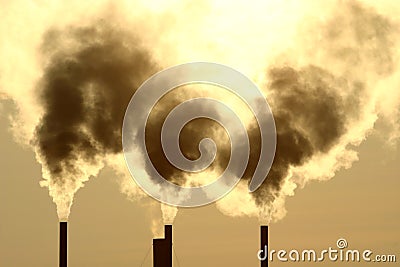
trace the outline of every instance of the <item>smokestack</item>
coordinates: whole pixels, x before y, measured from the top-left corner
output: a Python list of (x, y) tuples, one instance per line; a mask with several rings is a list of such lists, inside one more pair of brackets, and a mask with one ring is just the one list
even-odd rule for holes
[(60, 222), (60, 230), (59, 228), (60, 234), (59, 255), (59, 267), (67, 267), (67, 229), (68, 225), (67, 222)]
[[(268, 260), (269, 262), (268, 255), (268, 226), (266, 225), (262, 225), (260, 228), (260, 232), (261, 248), (260, 248), (263, 252), (260, 256), (262, 257), (260, 258), (265, 258), (265, 260), (261, 260), (261, 267), (268, 267)], [(268, 257), (265, 257), (265, 253), (266, 255)]]
[(153, 239), (153, 266), (156, 267), (172, 267), (172, 225), (165, 225), (164, 232), (164, 238), (160, 239)]

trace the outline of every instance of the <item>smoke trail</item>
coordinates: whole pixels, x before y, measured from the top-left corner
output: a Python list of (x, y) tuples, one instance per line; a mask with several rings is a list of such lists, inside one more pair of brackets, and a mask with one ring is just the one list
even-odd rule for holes
[[(112, 6), (114, 12), (129, 21), (123, 28), (135, 28), (134, 34), (120, 28), (114, 17), (96, 21), (92, 26), (64, 28), (72, 22), (78, 23), (70, 17), (80, 17), (86, 22), (88, 9), (98, 17), (100, 2), (41, 6), (32, 3), (24, 14), (26, 3), (5, 4), (13, 16), (5, 16), (5, 23), (0, 26), (2, 36), (8, 36), (0, 48), (1, 57), (0, 90), (15, 101), (20, 115), (11, 123), (17, 140), (24, 143), (31, 139), (43, 168), (44, 185), (48, 187), (58, 206), (60, 219), (66, 219), (73, 195), (91, 175), (95, 175), (106, 161), (122, 174), (121, 190), (131, 198), (136, 198), (140, 192), (126, 172), (120, 151), (120, 125), (127, 101), (141, 82), (159, 69), (152, 61), (147, 43), (151, 43), (151, 55), (163, 67), (195, 60), (211, 60), (238, 68), (261, 84), (265, 81), (264, 89), (275, 116), (278, 133), (278, 143), (276, 160), (268, 179), (255, 194), (248, 194), (247, 183), (257, 162), (259, 151), (259, 133), (249, 117), (247, 127), (251, 143), (250, 161), (243, 180), (233, 191), (216, 204), (225, 214), (259, 216), (264, 220), (277, 219), (283, 217), (285, 197), (294, 194), (294, 188), (304, 186), (308, 181), (332, 178), (337, 169), (350, 167), (357, 158), (355, 148), (365, 138), (380, 115), (394, 125), (399, 125), (399, 99), (398, 38), (396, 27), (389, 19), (355, 2), (325, 2), (320, 5), (312, 1), (297, 2), (261, 1), (250, 6), (244, 1), (173, 5), (167, 4), (149, 9), (139, 15), (131, 16), (142, 12), (144, 3), (126, 3), (122, 1)], [(216, 140), (218, 148), (217, 158), (208, 172), (197, 177), (178, 172), (163, 158), (158, 140), (162, 120), (175, 105), (190, 97), (216, 95), (218, 90), (203, 91), (196, 89), (167, 97), (149, 117), (147, 147), (155, 167), (170, 180), (179, 184), (202, 184), (217, 176), (225, 167), (230, 153), (228, 137), (220, 126), (205, 120), (195, 120), (184, 128), (180, 140), (183, 154), (192, 160), (198, 157), (197, 142), (206, 136)], [(59, 28), (47, 32), (41, 49), (41, 61), (36, 56), (38, 38), (56, 21)], [(246, 15), (247, 7), (253, 19), (238, 19)], [(222, 94), (222, 100), (228, 101), (229, 97)], [(392, 138), (399, 136), (398, 127)], [(246, 111), (238, 110), (242, 116)]]
[(175, 218), (178, 211), (178, 208), (176, 207), (172, 207), (168, 205), (162, 204), (161, 205), (161, 209), (163, 217), (163, 220), (164, 224), (172, 224)]
[[(104, 164), (112, 166), (121, 178), (121, 190), (132, 200), (143, 194), (134, 183), (126, 170), (121, 151), (120, 135), (122, 119), (127, 103), (137, 87), (147, 78), (159, 69), (152, 60), (148, 44), (157, 40), (166, 29), (155, 29), (148, 31), (154, 22), (160, 23), (160, 6), (147, 6), (147, 1), (104, 3), (99, 1), (83, 3), (77, 1), (72, 3), (54, 4), (44, 3), (40, 5), (21, 2), (7, 3), (4, 7), (7, 12), (4, 22), (0, 27), (1, 34), (7, 37), (0, 50), (3, 59), (1, 67), (1, 95), (13, 99), (18, 107), (18, 113), (11, 122), (16, 140), (21, 143), (32, 145), (42, 166), (43, 180), (40, 185), (48, 187), (56, 205), (60, 220), (66, 220), (69, 214), (74, 194), (91, 176), (95, 176)], [(152, 53), (160, 53), (161, 45), (153, 47)], [(160, 61), (172, 52), (165, 53), (157, 59)], [(22, 57), (25, 63), (9, 64), (9, 62), (19, 62)], [(166, 28), (168, 23), (163, 20), (163, 24)], [(54, 29), (48, 30), (49, 25)], [(163, 8), (170, 8), (169, 4)], [(24, 13), (25, 8), (30, 11)]]
[[(276, 122), (278, 143), (273, 166), (263, 187), (255, 193), (256, 203), (260, 205), (270, 204), (272, 191), (280, 192), (283, 179), (288, 175), (290, 167), (302, 165), (315, 155), (328, 152), (338, 141), (344, 133), (349, 122), (356, 115), (359, 108), (359, 96), (363, 89), (361, 85), (357, 84), (349, 88), (345, 81), (341, 81), (320, 68), (309, 66), (297, 71), (290, 67), (274, 68), (269, 71), (269, 85), (271, 104)], [(342, 90), (356, 93), (346, 97), (339, 94)]]
[[(187, 180), (192, 173), (182, 171), (171, 164), (164, 154), (161, 142), (161, 131), (164, 122), (168, 114), (178, 105), (183, 102), (198, 97), (210, 95), (209, 89), (199, 85), (192, 85), (190, 86), (183, 86), (174, 91), (165, 95), (155, 106), (149, 116), (148, 122), (146, 126), (146, 145), (148, 153), (152, 163), (160, 174), (166, 179), (182, 185), (195, 180), (195, 178)], [(219, 154), (209, 168), (211, 170), (221, 166), (218, 164), (220, 157), (229, 157), (230, 149), (228, 146), (228, 137), (225, 131), (219, 131), (221, 126), (213, 120), (203, 118), (190, 121), (183, 129), (180, 135), (180, 147), (183, 154), (189, 159), (193, 160), (199, 158), (200, 154), (197, 146), (202, 139), (206, 137), (216, 138), (219, 134), (218, 140), (217, 149), (225, 152)], [(205, 109), (210, 107), (203, 106)]]
[[(301, 61), (313, 64), (301, 67), (273, 66), (268, 70), (266, 87), (276, 122), (277, 132), (277, 149), (274, 163), (266, 181), (252, 196), (244, 196), (246, 189), (242, 184), (223, 200), (217, 204), (223, 213), (233, 216), (253, 215), (258, 216), (263, 223), (282, 218), (285, 214), (284, 202), (286, 197), (294, 194), (294, 189), (313, 180), (324, 180), (332, 178), (337, 170), (350, 167), (357, 158), (357, 154), (354, 148), (364, 140), (378, 117), (382, 85), (395, 95), (394, 91), (397, 86), (389, 76), (399, 74), (395, 61), (396, 55), (394, 48), (398, 33), (391, 22), (374, 11), (363, 7), (355, 2), (339, 3), (335, 11), (323, 26), (316, 24), (311, 30), (304, 27), (301, 31), (307, 31), (307, 36), (319, 36), (318, 40), (314, 39), (298, 42), (304, 44), (306, 59)], [(232, 209), (233, 203), (247, 203), (241, 211)], [(400, 104), (392, 102), (397, 110)], [(330, 62), (327, 67), (325, 62)]]
[[(365, 138), (374, 125), (380, 111), (379, 107), (386, 98), (381, 91), (383, 86), (388, 87), (392, 95), (396, 96), (395, 87), (396, 80), (392, 78), (398, 71), (394, 47), (397, 40), (397, 32), (393, 23), (372, 9), (366, 8), (356, 2), (335, 2), (332, 11), (325, 15), (324, 20), (307, 23), (299, 22), (298, 35), (295, 39), (295, 51), (288, 50), (288, 54), (282, 60), (274, 59), (275, 64), (267, 65), (264, 88), (275, 117), (278, 137), (276, 157), (267, 179), (258, 191), (253, 194), (248, 194), (246, 183), (251, 177), (258, 160), (260, 148), (260, 138), (258, 129), (251, 122), (247, 127), (250, 140), (251, 152), (248, 167), (240, 184), (229, 194), (216, 204), (223, 213), (233, 216), (244, 215), (257, 216), (264, 222), (284, 217), (285, 212), (284, 205), (286, 197), (294, 194), (294, 189), (316, 179), (323, 180), (332, 178), (337, 170), (350, 167), (357, 158), (355, 147)], [(198, 157), (196, 146), (201, 138), (208, 137), (216, 141), (219, 147), (217, 157), (204, 176), (193, 176), (177, 171), (167, 161), (163, 155), (160, 142), (154, 142), (147, 146), (154, 165), (166, 178), (180, 184), (201, 184), (218, 175), (224, 169), (229, 159), (229, 143), (218, 126), (209, 121), (197, 121), (197, 125), (187, 125), (180, 134), (180, 146), (183, 154), (192, 160)], [(159, 109), (155, 121), (151, 122), (157, 130), (148, 134), (149, 140), (156, 140), (160, 135), (161, 126), (166, 116), (176, 103), (171, 102)], [(399, 101), (395, 100), (389, 106), (398, 108)], [(264, 40), (262, 35), (252, 36), (257, 40)], [(326, 12), (330, 9), (320, 9), (312, 12)], [(207, 94), (214, 96), (216, 91), (210, 90)], [(254, 52), (247, 50), (249, 55), (258, 54)], [(391, 113), (391, 118), (399, 116)], [(190, 93), (193, 98), (197, 93)]]
[[(108, 154), (120, 153), (122, 149), (121, 142), (121, 127), (124, 114), (127, 104), (135, 89), (150, 75), (155, 72), (156, 68), (150, 57), (149, 53), (140, 45), (140, 40), (126, 32), (110, 24), (101, 21), (92, 26), (80, 28), (75, 26), (65, 30), (51, 30), (47, 32), (41, 49), (49, 59), (42, 79), (38, 87), (40, 102), (44, 109), (44, 114), (37, 127), (34, 141), (44, 167), (45, 181), (41, 184), (49, 187), (50, 193), (57, 207), (59, 217), (63, 220), (67, 219), (74, 194), (91, 175), (95, 175), (99, 168), (103, 163), (104, 156)], [(69, 42), (70, 46), (65, 48), (64, 42)]]

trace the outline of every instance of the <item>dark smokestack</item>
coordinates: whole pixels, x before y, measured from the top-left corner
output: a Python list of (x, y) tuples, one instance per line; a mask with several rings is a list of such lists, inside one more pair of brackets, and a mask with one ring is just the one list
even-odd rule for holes
[(172, 267), (172, 225), (165, 225), (165, 237), (162, 239), (153, 239), (153, 266), (156, 267)]
[(67, 229), (68, 225), (67, 222), (60, 222), (60, 236), (59, 255), (59, 267), (67, 267)]
[(265, 260), (260, 261), (261, 263), (261, 267), (268, 267), (268, 246), (268, 226), (266, 225), (262, 225), (260, 228), (260, 232), (261, 248), (259, 249), (263, 250), (263, 253), (260, 255), (262, 259), (263, 258), (265, 257), (265, 252), (267, 255), (267, 256)]

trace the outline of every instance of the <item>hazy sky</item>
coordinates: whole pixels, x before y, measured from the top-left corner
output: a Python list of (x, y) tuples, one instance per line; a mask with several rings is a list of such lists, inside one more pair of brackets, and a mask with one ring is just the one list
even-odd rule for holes
[[(270, 219), (270, 249), (310, 249), (321, 250), (336, 246), (336, 239), (346, 238), (350, 249), (370, 249), (376, 254), (395, 254), (400, 261), (399, 161), (400, 157), (400, 63), (399, 40), (400, 6), (396, 1), (384, 1), (379, 6), (372, 1), (304, 1), (216, 2), (138, 1), (49, 2), (43, 1), (1, 1), (0, 50), (0, 139), (2, 174), (0, 180), (0, 266), (55, 266), (58, 262), (58, 221), (67, 219), (72, 198), (73, 203), (69, 219), (69, 266), (142, 266), (152, 266), (151, 243), (154, 236), (159, 235), (164, 221), (174, 218), (174, 209), (160, 209), (160, 204), (148, 197), (131, 181), (121, 156), (120, 121), (132, 91), (153, 72), (172, 65), (192, 61), (212, 61), (232, 66), (247, 75), (260, 86), (272, 108), (278, 131), (278, 160), (269, 181), (254, 197), (247, 193), (246, 181), (240, 183), (229, 195), (218, 202), (204, 207), (179, 209), (173, 224), (174, 266), (258, 266), (259, 226)], [(160, 106), (154, 117), (158, 120), (164, 118), (162, 112), (186, 98), (209, 92), (180, 90)], [(206, 124), (189, 128), (184, 151), (212, 126)], [(237, 107), (241, 118), (248, 116), (235, 101), (214, 89), (215, 96)], [(309, 266), (314, 264), (273, 262), (271, 266)], [(365, 265), (326, 262), (322, 266), (361, 266)], [(65, 135), (76, 129), (76, 138), (51, 138)], [(219, 132), (210, 130), (211, 136), (220, 141)], [(203, 178), (209, 179), (214, 172), (206, 172)], [(396, 266), (395, 262), (378, 265)]]
[[(360, 159), (351, 169), (341, 171), (329, 182), (314, 182), (303, 189), (296, 190), (296, 195), (287, 201), (287, 214), (284, 219), (270, 225), (270, 246), (275, 249), (324, 249), (330, 246), (334, 247), (337, 239), (341, 237), (346, 238), (351, 248), (368, 249), (384, 254), (398, 254), (400, 249), (400, 214), (398, 189), (400, 185), (398, 163), (400, 159), (399, 147), (389, 149), (375, 133), (360, 146)], [(0, 180), (0, 266), (54, 266), (58, 264), (58, 220), (53, 203), (48, 195), (47, 188), (39, 188), (41, 173), (39, 164), (35, 162), (33, 153), (15, 143), (8, 129), (7, 116), (12, 113), (12, 102), (2, 102), (0, 141), (2, 150), (1, 167), (4, 171)], [(149, 209), (137, 202), (128, 201), (120, 192), (113, 172), (107, 169), (78, 192), (69, 222), (69, 266), (139, 266), (151, 245), (152, 235), (151, 229), (152, 217), (161, 217), (160, 210)], [(259, 244), (259, 224), (256, 218), (233, 218), (222, 215), (212, 204), (206, 207), (194, 209), (180, 209), (174, 223), (174, 247), (181, 266), (258, 266), (256, 255)], [(353, 266), (349, 264), (327, 262), (324, 266)], [(143, 266), (151, 266), (151, 252)], [(368, 264), (372, 266), (396, 266), (396, 264)], [(291, 263), (291, 266), (309, 266), (309, 264)], [(285, 264), (273, 263), (274, 267)]]

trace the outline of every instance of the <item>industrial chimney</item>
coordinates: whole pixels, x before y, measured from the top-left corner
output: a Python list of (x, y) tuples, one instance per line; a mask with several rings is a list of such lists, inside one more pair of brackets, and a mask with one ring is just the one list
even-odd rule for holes
[(172, 225), (165, 225), (164, 229), (164, 238), (157, 239), (153, 239), (153, 266), (156, 267), (172, 267)]
[(67, 267), (67, 230), (68, 225), (67, 222), (60, 222), (60, 226), (59, 230), (60, 234), (59, 255), (59, 267)]
[[(261, 267), (268, 267), (268, 260), (269, 262), (268, 255), (268, 226), (266, 225), (262, 225), (260, 228), (260, 232), (261, 248), (260, 248), (263, 252), (260, 256), (263, 258), (265, 258), (265, 260), (261, 260)], [(266, 255), (268, 257), (265, 257), (265, 253)]]

